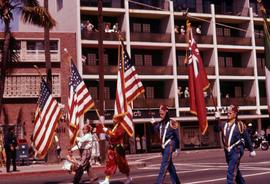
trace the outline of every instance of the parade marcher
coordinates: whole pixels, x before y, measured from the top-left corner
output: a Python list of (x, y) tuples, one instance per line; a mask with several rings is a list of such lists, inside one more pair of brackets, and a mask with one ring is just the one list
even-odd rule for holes
[(16, 164), (16, 155), (17, 139), (14, 133), (14, 128), (9, 128), (8, 132), (4, 140), (4, 145), (6, 156), (6, 171), (9, 172), (10, 172), (10, 167), (11, 161), (12, 159), (13, 171), (17, 171)]
[(162, 184), (164, 181), (166, 174), (167, 171), (169, 171), (172, 183), (173, 184), (180, 184), (180, 181), (176, 172), (172, 159), (172, 155), (174, 151), (179, 148), (179, 142), (178, 126), (176, 122), (169, 117), (168, 107), (165, 105), (161, 105), (159, 110), (160, 118), (161, 116), (161, 121), (156, 124), (153, 120), (150, 122), (154, 124), (154, 129), (159, 132), (161, 142), (162, 154), (162, 159), (159, 174), (156, 183), (158, 184)]
[(115, 173), (118, 165), (118, 167), (119, 171), (124, 174), (126, 174), (127, 180), (126, 178), (125, 184), (130, 184), (132, 180), (130, 176), (130, 169), (127, 161), (125, 155), (125, 151), (123, 145), (124, 137), (126, 132), (119, 122), (118, 122), (114, 124), (114, 128), (112, 130), (108, 130), (108, 129), (104, 127), (103, 129), (109, 137), (109, 143), (108, 156), (106, 164), (105, 173), (106, 176), (104, 181), (100, 182), (100, 184), (109, 184), (109, 180)]
[[(253, 148), (247, 129), (243, 122), (239, 121), (238, 118), (238, 107), (235, 105), (230, 105), (227, 116), (227, 122), (221, 127), (222, 133), (222, 140), (224, 145), (224, 149), (226, 161), (228, 166), (227, 173), (227, 180), (226, 184), (231, 184), (235, 183), (240, 184), (245, 184), (245, 181), (241, 174), (240, 170), (239, 169), (240, 161), (244, 153), (245, 146), (250, 152), (250, 156), (255, 157), (256, 153)], [(218, 117), (220, 117), (219, 114)]]
[(83, 134), (85, 134), (81, 137), (77, 137), (76, 139), (77, 143), (76, 144), (71, 150), (72, 151), (78, 150), (80, 151), (81, 159), (79, 163), (78, 168), (74, 177), (73, 182), (75, 184), (79, 184), (79, 183), (84, 171), (87, 171), (89, 177), (90, 183), (98, 179), (93, 172), (91, 168), (90, 161), (92, 149), (92, 141), (91, 128), (92, 128), (89, 124), (85, 124), (83, 128)]
[(99, 139), (96, 133), (95, 127), (92, 132), (91, 131), (93, 139), (92, 148), (91, 163), (91, 165), (100, 165), (100, 150)]
[(68, 154), (64, 163), (63, 169), (66, 170), (68, 170), (71, 174), (75, 174), (77, 169), (78, 169), (78, 163), (76, 159), (73, 155), (73, 151), (72, 153), (71, 149), (68, 149)]

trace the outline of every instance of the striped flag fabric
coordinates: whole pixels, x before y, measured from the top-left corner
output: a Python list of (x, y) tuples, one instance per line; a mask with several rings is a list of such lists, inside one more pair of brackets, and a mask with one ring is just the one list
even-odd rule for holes
[(94, 102), (90, 94), (90, 93), (81, 77), (75, 65), (71, 59), (71, 70), (69, 84), (69, 88), (68, 109), (68, 115), (69, 125), (70, 145), (72, 146), (75, 142), (79, 129), (79, 121), (83, 114), (88, 111), (88, 110), (94, 106)]
[(264, 34), (264, 44), (265, 62), (265, 74), (266, 78), (265, 82), (266, 88), (267, 100), (268, 112), (270, 116), (270, 40), (269, 25), (267, 21), (267, 17), (265, 8), (262, 6), (261, 5), (261, 10), (263, 15), (263, 19), (264, 23), (263, 22)]
[(131, 136), (133, 135), (134, 129), (132, 121), (132, 117), (133, 117), (131, 104), (138, 96), (144, 92), (144, 88), (140, 79), (139, 78), (134, 66), (132, 64), (131, 66), (131, 61), (129, 56), (124, 46), (123, 40), (121, 43), (120, 54), (120, 56), (117, 79), (116, 98), (115, 105), (115, 109), (114, 120), (118, 122), (121, 122), (121, 124), (128, 134)]
[(60, 107), (58, 103), (52, 96), (51, 92), (46, 83), (42, 78), (40, 86), (40, 94), (38, 99), (34, 122), (33, 140), (36, 151), (37, 150), (39, 158), (44, 158), (46, 155), (54, 138), (56, 128), (57, 128), (59, 120), (62, 114), (61, 111)]
[(204, 69), (201, 56), (200, 55), (195, 39), (193, 38), (193, 34), (191, 28), (190, 23), (187, 23), (188, 27), (189, 50), (189, 54), (187, 62), (188, 70), (188, 81), (190, 97), (189, 99), (190, 107), (190, 112), (198, 117), (199, 124), (201, 133), (204, 135), (208, 127), (208, 123), (206, 113), (206, 107), (204, 97), (204, 91), (207, 90), (210, 85), (210, 84), (207, 78), (207, 75)]

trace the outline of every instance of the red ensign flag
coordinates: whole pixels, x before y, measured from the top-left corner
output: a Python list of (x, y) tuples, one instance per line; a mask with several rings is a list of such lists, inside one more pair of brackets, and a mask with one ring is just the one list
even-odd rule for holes
[(188, 69), (189, 81), (188, 79), (190, 98), (189, 100), (190, 104), (190, 112), (196, 115), (197, 115), (200, 127), (200, 132), (204, 135), (208, 127), (208, 123), (206, 113), (206, 107), (204, 97), (204, 92), (209, 86), (210, 85), (205, 71), (203, 66), (202, 59), (198, 50), (197, 45), (193, 37), (192, 29), (190, 27), (188, 32), (189, 42), (189, 54), (187, 63), (188, 65)]

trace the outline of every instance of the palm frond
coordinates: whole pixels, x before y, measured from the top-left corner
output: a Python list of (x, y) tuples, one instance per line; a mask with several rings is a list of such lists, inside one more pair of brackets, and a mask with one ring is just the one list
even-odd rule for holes
[(6, 74), (12, 72), (13, 64), (14, 63), (18, 62), (19, 60), (19, 53), (18, 55), (19, 46), (17, 41), (13, 35), (11, 35), (9, 47), (8, 52), (8, 57), (6, 65)]
[(36, 6), (34, 7), (26, 6), (22, 8), (22, 18), (24, 22), (28, 22), (28, 23), (36, 25), (41, 27), (45, 27), (51, 29), (56, 25), (56, 21), (52, 18), (50, 14), (46, 9), (42, 7)]
[(40, 5), (38, 1), (39, 0), (23, 0), (22, 2), (24, 6), (33, 7), (37, 7), (35, 6), (39, 7)]

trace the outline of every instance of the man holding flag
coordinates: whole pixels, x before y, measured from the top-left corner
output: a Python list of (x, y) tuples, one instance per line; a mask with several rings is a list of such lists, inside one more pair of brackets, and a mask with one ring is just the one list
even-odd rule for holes
[(115, 174), (117, 166), (122, 173), (126, 174), (127, 178), (125, 184), (131, 183), (132, 179), (129, 175), (130, 170), (127, 161), (125, 157), (125, 153), (123, 145), (123, 139), (126, 132), (129, 136), (133, 136), (134, 130), (132, 119), (133, 116), (132, 111), (131, 104), (140, 94), (144, 92), (143, 86), (135, 70), (135, 67), (131, 65), (129, 56), (125, 48), (122, 39), (121, 42), (121, 46), (119, 55), (120, 55), (118, 75), (117, 82), (116, 99), (115, 104), (114, 127), (111, 131), (106, 128), (103, 128), (104, 132), (109, 135), (110, 139), (110, 147), (108, 151), (108, 159), (107, 159), (105, 172), (106, 176), (104, 181), (100, 182), (100, 184), (109, 184), (109, 180), (111, 176)]

